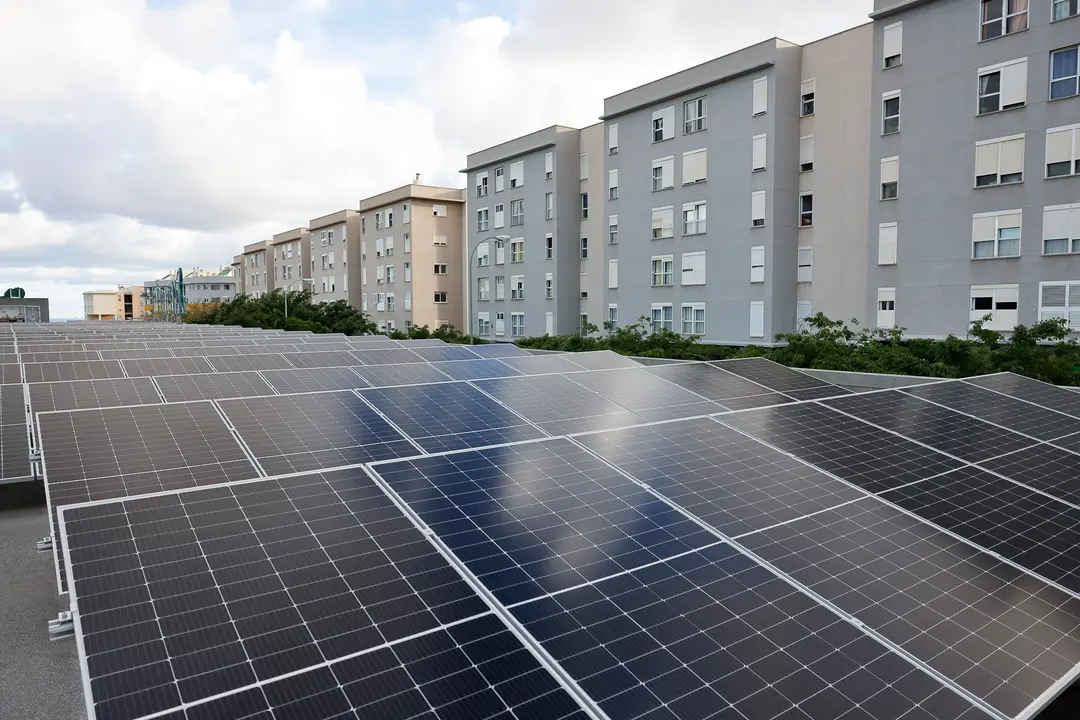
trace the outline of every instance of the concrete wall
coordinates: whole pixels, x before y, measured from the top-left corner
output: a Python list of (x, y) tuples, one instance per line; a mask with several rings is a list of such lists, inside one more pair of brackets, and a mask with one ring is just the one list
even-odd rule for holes
[(580, 130), (580, 152), (588, 155), (589, 170), (587, 179), (580, 181), (579, 193), (587, 193), (589, 198), (589, 213), (587, 218), (580, 221), (580, 238), (588, 238), (587, 258), (580, 258), (579, 267), (580, 281), (579, 293), (588, 295), (580, 298), (579, 315), (586, 315), (589, 322), (602, 330), (607, 317), (606, 291), (607, 287), (605, 248), (607, 241), (608, 214), (605, 210), (608, 196), (608, 177), (604, 161), (606, 153), (604, 123), (597, 123)]

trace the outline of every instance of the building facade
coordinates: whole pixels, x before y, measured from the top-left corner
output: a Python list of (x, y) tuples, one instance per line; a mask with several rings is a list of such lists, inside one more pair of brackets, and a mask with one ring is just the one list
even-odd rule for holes
[(333, 302), (344, 299), (359, 308), (359, 292), (355, 287), (350, 294), (349, 262), (350, 256), (350, 240), (358, 239), (360, 232), (359, 214), (349, 208), (311, 220), (309, 224), (309, 264), (313, 298), (313, 302)]
[(275, 290), (274, 260), (272, 251), (268, 252), (269, 242), (261, 241), (244, 246), (243, 257), (244, 289), (245, 293), (253, 298), (259, 298)]
[(463, 190), (422, 185), (414, 183), (359, 201), (360, 242), (356, 260), (351, 260), (352, 276), (349, 283), (359, 291), (359, 305), (383, 331), (404, 330), (414, 326), (427, 326), (433, 329), (443, 325), (464, 326), (464, 298), (463, 227), (465, 199)]
[(116, 320), (117, 291), (113, 290), (95, 290), (83, 292), (84, 316), (85, 320)]
[(131, 320), (137, 320), (143, 318), (144, 292), (144, 287), (140, 285), (120, 285), (116, 294), (116, 304), (115, 315), (116, 319)]
[(291, 230), (275, 234), (269, 244), (275, 268), (275, 285), (285, 291), (298, 291), (311, 288), (313, 283), (304, 281), (311, 280), (311, 247), (308, 228), (296, 228)]

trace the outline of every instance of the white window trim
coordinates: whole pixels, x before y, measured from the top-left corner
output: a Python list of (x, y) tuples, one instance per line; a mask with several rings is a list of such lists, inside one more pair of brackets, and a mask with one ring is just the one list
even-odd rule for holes
[[(902, 36), (903, 23), (900, 21), (883, 27), (883, 41), (882, 70), (892, 69), (903, 64), (903, 54), (902, 47), (903, 43)], [(887, 65), (887, 59), (892, 56), (887, 54), (887, 40), (889, 31), (895, 30), (900, 27), (900, 52), (898, 55), (901, 59), (894, 65)]]
[[(971, 259), (981, 261), (985, 260), (1016, 259), (1021, 258), (1023, 243), (1023, 214), (1022, 209), (1006, 210), (972, 214), (972, 241)], [(999, 250), (1000, 239), (998, 235), (1001, 228), (995, 221), (994, 246), (994, 252), (991, 256), (975, 257), (975, 244), (977, 240), (974, 233), (975, 221), (979, 219), (992, 218), (997, 218), (1011, 215), (1016, 215), (1020, 217), (1020, 234), (1016, 255), (1000, 255)]]
[[(1041, 249), (1041, 254), (1049, 257), (1080, 254), (1080, 202), (1060, 205), (1043, 207), (1043, 233)], [(1054, 237), (1047, 237), (1047, 228), (1046, 215), (1050, 212), (1068, 212), (1077, 216), (1075, 220), (1070, 219), (1068, 232), (1066, 238)], [(1068, 248), (1066, 252), (1056, 253), (1046, 253), (1046, 240), (1059, 240), (1065, 238)], [(1072, 237), (1075, 232), (1076, 237)], [(1073, 249), (1074, 245), (1077, 249)]]
[[(1047, 127), (1046, 134), (1047, 139), (1052, 134), (1063, 132), (1071, 132), (1071, 147), (1070, 168), (1071, 172), (1069, 174), (1052, 176), (1048, 174), (1049, 158), (1044, 155), (1043, 164), (1044, 179), (1050, 180), (1078, 176), (1080, 173), (1077, 168), (1077, 164), (1080, 159), (1080, 123), (1048, 128)], [(1048, 141), (1046, 147), (1047, 152), (1050, 147)]]
[(979, 105), (980, 99), (978, 91), (982, 76), (996, 72), (1001, 72), (1006, 68), (1020, 64), (1027, 65), (1028, 56), (994, 64), (977, 69), (975, 116), (979, 117), (1019, 109), (1027, 106), (1027, 80), (1029, 74), (1025, 68), (1024, 103), (1006, 108), (1001, 96), (1004, 92), (1003, 82), (1005, 77), (999, 79), (999, 109), (981, 114)]
[[(1026, 151), (1027, 153), (1025, 134), (1022, 133), (1013, 135), (979, 141), (975, 142), (976, 154), (976, 169), (972, 186), (976, 189), (982, 189), (1004, 185), (1014, 185), (1023, 183), (1024, 167), (1026, 164)], [(998, 151), (997, 182), (989, 185), (978, 185), (978, 169), (977, 164), (978, 148), (981, 147), (994, 144), (1000, 144), (1016, 140), (1021, 140), (1025, 141), (1023, 150), (1024, 156), (1021, 161), (1021, 180), (1007, 183), (1002, 183), (1001, 162), (1000, 147)]]
[[(881, 99), (881, 123), (880, 132), (881, 136), (893, 135), (899, 133), (901, 129), (902, 105), (903, 107), (902, 90), (897, 90), (889, 91), (882, 94)], [(885, 122), (888, 116), (885, 115), (886, 102), (894, 98), (900, 99), (900, 107), (896, 117), (897, 121), (896, 130), (886, 132)]]

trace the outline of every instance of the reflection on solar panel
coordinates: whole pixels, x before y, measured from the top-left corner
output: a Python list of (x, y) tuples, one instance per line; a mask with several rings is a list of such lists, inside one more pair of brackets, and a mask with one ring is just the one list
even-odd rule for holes
[(477, 359), (479, 356), (472, 352), (467, 347), (458, 345), (447, 345), (438, 347), (411, 347), (410, 350), (426, 361), (431, 362)]
[(223, 400), (218, 404), (266, 472), (270, 475), (318, 469), (419, 454), (417, 449), (372, 409), (351, 391), (333, 392)]
[(486, 613), (487, 606), (438, 552), (359, 469), (262, 481), (65, 510), (63, 516), (73, 589), (81, 621), (92, 700), (98, 718), (135, 718), (242, 688)]
[(707, 418), (701, 418), (576, 436), (577, 441), (708, 524), (730, 537), (765, 528), (864, 497), (862, 492), (774, 449)]
[(952, 410), (926, 402), (898, 391), (887, 391), (853, 395), (821, 401), (827, 406), (850, 414), (971, 462), (975, 462), (1015, 451), (1031, 444), (1030, 439)]
[(272, 370), (293, 368), (293, 366), (283, 355), (270, 353), (263, 351), (262, 353), (231, 356), (216, 356), (210, 359), (214, 367), (218, 372), (252, 370)]
[(350, 353), (360, 363), (364, 365), (383, 365), (424, 363), (424, 359), (410, 350), (404, 348), (394, 347), (395, 348), (354, 350)]
[(328, 368), (301, 369), (266, 371), (261, 374), (280, 393), (314, 392), (319, 391), (349, 389), (367, 387), (368, 383), (362, 379), (349, 368), (337, 367)]
[(581, 371), (581, 366), (576, 365), (568, 360), (565, 355), (535, 355), (537, 356), (510, 358), (502, 358), (498, 360), (525, 375), (532, 375)]
[(1080, 418), (1080, 394), (1055, 386), (1011, 373), (998, 374), (966, 379), (962, 382), (972, 384), (1014, 397), (1034, 402), (1042, 406)]
[(682, 418), (725, 411), (726, 409), (679, 386), (657, 377), (642, 368), (624, 370), (594, 371), (569, 375), (573, 381), (623, 406), (649, 421)]
[(978, 464), (999, 474), (1069, 502), (1080, 505), (1080, 456), (1048, 445), (1042, 444)]
[[(771, 405), (786, 402), (787, 399), (741, 377), (727, 372), (707, 363), (680, 363), (675, 364), (647, 367), (647, 372), (728, 407), (737, 404), (739, 409)], [(732, 404), (727, 403), (729, 399), (734, 400)]]
[(928, 718), (976, 720), (990, 717), (894, 653), (724, 543), (676, 559), (518, 606), (512, 611), (611, 717), (704, 718)]
[(718, 420), (848, 481), (870, 492), (878, 492), (930, 477), (963, 466), (962, 462), (859, 420), (814, 403), (807, 403), (716, 416)]
[(134, 359), (122, 361), (128, 376), (132, 377), (141, 376), (194, 374), (212, 373), (216, 371), (203, 357), (185, 358)]
[(519, 372), (494, 359), (475, 359), (432, 363), (436, 368), (451, 378), (457, 380), (477, 380), (489, 378), (498, 378), (520, 376)]
[(1080, 660), (1080, 601), (1001, 561), (872, 498), (741, 538), (740, 543), (874, 630), (1010, 718), (1040, 699), (1045, 703), (1057, 679), (1074, 669)]
[(853, 394), (851, 390), (835, 385), (826, 385), (818, 387), (794, 390), (787, 390), (784, 394), (796, 400), (813, 400)]
[(283, 356), (294, 366), (312, 368), (316, 367), (353, 366), (358, 364), (356, 359), (347, 351), (328, 351), (326, 352), (312, 352), (290, 353)]
[(621, 368), (639, 368), (640, 364), (631, 359), (608, 350), (570, 353), (564, 356), (567, 360), (588, 370), (597, 370)]
[(110, 379), (29, 384), (31, 406), (34, 413), (40, 412), (161, 403), (161, 399), (150, 378), (119, 378)]
[(490, 343), (492, 344), (474, 345), (470, 345), (468, 350), (482, 357), (489, 358), (526, 357), (531, 355), (527, 351), (514, 345), (507, 343)]
[(206, 399), (210, 400), (226, 398), (266, 395), (271, 395), (275, 392), (257, 372), (234, 372), (232, 373), (214, 373), (198, 375), (177, 375), (157, 376), (155, 380), (168, 402), (177, 402)]
[[(829, 386), (830, 384), (806, 374), (763, 358), (743, 358), (723, 361), (714, 361), (710, 363), (724, 370), (739, 375), (770, 389), (782, 392)], [(838, 394), (845, 391), (836, 385), (830, 387), (837, 387)]]
[(641, 418), (628, 410), (561, 375), (543, 375), (494, 380), (476, 381), (476, 385), (552, 435), (558, 435), (601, 428), (611, 428), (642, 423)]
[(399, 365), (367, 365), (351, 368), (354, 372), (373, 386), (378, 387), (408, 385), (439, 382), (446, 382), (450, 378), (437, 369), (433, 364), (418, 363)]
[[(26, 382), (48, 382), (113, 378), (124, 377), (124, 371), (119, 362), (114, 360), (107, 361), (84, 361), (57, 363), (32, 363), (23, 365)], [(7, 372), (3, 376), (7, 379)], [(17, 378), (13, 382), (20, 382)]]
[(427, 385), (367, 389), (358, 391), (427, 452), (437, 452), (541, 438), (546, 434), (472, 386), (462, 383), (443, 383)]

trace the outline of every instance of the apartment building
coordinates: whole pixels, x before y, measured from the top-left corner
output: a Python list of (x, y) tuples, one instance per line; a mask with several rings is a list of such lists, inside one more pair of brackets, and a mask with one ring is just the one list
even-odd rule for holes
[(117, 294), (116, 290), (95, 290), (83, 292), (84, 314), (84, 320), (116, 320), (116, 300)]
[(587, 322), (603, 331), (605, 322), (609, 320), (606, 292), (606, 262), (604, 246), (608, 240), (609, 219), (604, 210), (606, 202), (616, 196), (618, 191), (617, 180), (604, 171), (604, 123), (597, 123), (581, 130), (579, 135), (581, 176), (579, 192), (580, 223), (577, 252), (580, 263), (579, 286), (579, 328)]
[(870, 136), (869, 258), (867, 311), (877, 327), (903, 326), (912, 334), (934, 337), (963, 332), (971, 320), (991, 314), (990, 328), (1005, 330), (1043, 318), (1066, 317), (1074, 330), (1080, 330), (1080, 94), (1078, 66), (1080, 19), (1077, 0), (876, 0), (873, 17), (872, 86), (873, 127)]
[(302, 227), (275, 234), (270, 241), (270, 247), (274, 260), (276, 281), (276, 287), (289, 291), (299, 291), (311, 287), (311, 283), (303, 282), (311, 279), (311, 246), (308, 229)]
[(524, 336), (577, 333), (581, 322), (581, 221), (587, 199), (581, 190), (589, 175), (589, 156), (581, 152), (579, 129), (562, 126), (553, 126), (469, 155), (464, 173), (467, 177), (467, 258), (472, 268), (473, 282), (467, 290), (473, 297), (472, 329), (486, 339), (511, 341)]
[(349, 256), (349, 237), (358, 238), (360, 231), (359, 217), (355, 210), (346, 209), (311, 220), (309, 224), (309, 264), (314, 302), (334, 302), (338, 300), (345, 300), (358, 307), (359, 291), (354, 288), (355, 298), (350, 294), (349, 261), (357, 259)]
[(463, 327), (465, 314), (463, 241), (465, 190), (422, 185), (418, 175), (415, 182), (362, 200), (359, 204), (360, 244), (357, 261), (351, 261), (353, 287), (359, 285), (360, 307), (374, 320), (381, 331), (406, 330), (414, 325), (435, 328), (444, 325)]
[(236, 295), (246, 295), (246, 284), (245, 259), (243, 254), (234, 256), (231, 266), (233, 272), (233, 276), (236, 282)]
[(267, 252), (268, 244), (265, 240), (244, 246), (243, 253), (243, 272), (245, 276), (244, 287), (245, 293), (253, 298), (259, 298), (273, 291), (276, 286), (275, 282), (273, 254)]

